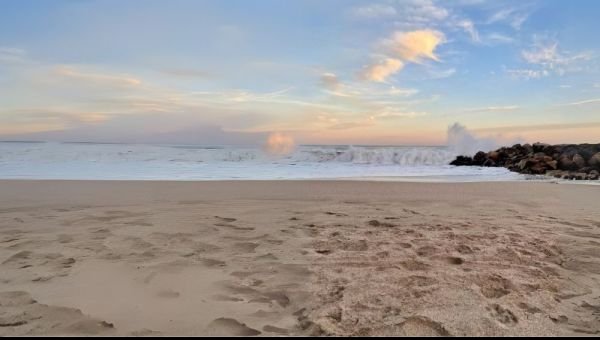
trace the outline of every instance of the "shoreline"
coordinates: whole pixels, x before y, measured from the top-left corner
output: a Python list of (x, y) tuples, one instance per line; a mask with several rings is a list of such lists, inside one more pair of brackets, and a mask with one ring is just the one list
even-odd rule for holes
[(445, 176), (412, 176), (392, 177), (388, 176), (374, 177), (351, 177), (329, 178), (308, 178), (272, 179), (66, 179), (44, 178), (0, 178), (0, 182), (105, 182), (162, 183), (224, 183), (263, 182), (267, 183), (272, 182), (325, 182), (392, 183), (436, 184), (480, 184), (503, 183), (535, 183), (558, 184), (567, 184), (589, 186), (595, 186), (600, 185), (600, 181), (594, 180), (577, 180), (559, 179), (549, 176), (539, 175), (540, 178), (509, 179), (487, 180), (480, 179), (466, 180), (450, 180)]
[(579, 335), (600, 333), (600, 323), (593, 311), (600, 306), (600, 214), (597, 186), (568, 186), (534, 182), (439, 183), (340, 181), (90, 181), (0, 180), (0, 321), (8, 326), (0, 328), (0, 335), (430, 335)]

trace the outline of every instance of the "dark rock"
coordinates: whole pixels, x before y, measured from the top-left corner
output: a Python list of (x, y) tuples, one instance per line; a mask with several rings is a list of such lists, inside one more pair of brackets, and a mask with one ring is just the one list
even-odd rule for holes
[(497, 162), (499, 160), (500, 156), (500, 152), (494, 151), (490, 151), (487, 156), (488, 158), (489, 159), (495, 162)]
[(523, 145), (516, 144), (511, 147), (503, 147), (499, 149), (487, 152), (479, 151), (474, 157), (462, 156), (457, 157), (451, 164), (459, 166), (464, 165), (473, 165), (491, 167), (504, 167), (512, 171), (524, 174), (544, 174), (558, 178), (583, 180), (590, 179), (600, 179), (600, 144), (578, 144), (552, 145), (541, 143), (536, 143), (532, 145), (527, 144)]
[(483, 164), (484, 167), (494, 167), (496, 166), (496, 162), (495, 161), (491, 159), (487, 159)]
[(550, 145), (546, 145), (541, 151), (547, 155), (548, 155), (552, 156), (557, 153), (557, 147)]
[(559, 158), (558, 163), (558, 168), (562, 170), (568, 171), (569, 170), (573, 170), (573, 169), (575, 165), (571, 159), (567, 156), (565, 155), (563, 155)]
[(596, 169), (600, 170), (600, 152), (598, 152), (590, 157), (588, 161), (588, 164), (592, 167)]
[(470, 166), (475, 164), (473, 164), (473, 160), (471, 157), (465, 156), (458, 156), (455, 160), (450, 163), (450, 165), (461, 166)]
[(485, 152), (481, 151), (478, 151), (473, 158), (473, 163), (474, 165), (478, 165), (480, 166), (484, 164), (487, 158), (487, 154)]
[(573, 163), (577, 166), (576, 170), (578, 170), (584, 167), (585, 167), (586, 163), (584, 157), (579, 154), (575, 154), (572, 159)]
[(543, 152), (545, 148), (549, 146), (549, 144), (541, 143), (534, 143), (532, 147), (534, 153), (536, 153)]

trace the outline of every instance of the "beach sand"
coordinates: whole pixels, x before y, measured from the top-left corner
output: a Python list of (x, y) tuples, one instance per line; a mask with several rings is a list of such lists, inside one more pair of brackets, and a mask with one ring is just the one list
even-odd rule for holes
[(0, 181), (0, 335), (496, 335), (591, 335), (600, 333), (600, 187), (545, 183), (402, 183), (339, 181), (139, 182), (115, 181)]

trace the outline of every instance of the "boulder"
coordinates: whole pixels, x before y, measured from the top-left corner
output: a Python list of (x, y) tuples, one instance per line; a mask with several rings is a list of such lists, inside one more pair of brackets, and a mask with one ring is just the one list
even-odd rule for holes
[(588, 161), (588, 164), (592, 167), (596, 169), (600, 170), (600, 152), (598, 152), (590, 157)]
[(576, 167), (576, 170), (578, 170), (585, 167), (586, 163), (584, 157), (579, 154), (575, 154), (572, 160)]
[(454, 165), (471, 165), (491, 167), (504, 167), (512, 171), (524, 174), (541, 174), (568, 179), (600, 179), (600, 144), (574, 144), (552, 145), (541, 143), (531, 144), (516, 144), (511, 147), (504, 147), (487, 152), (479, 151), (473, 157), (459, 156), (450, 164)]
[(529, 165), (530, 160), (528, 159), (523, 159), (517, 164), (518, 168), (522, 171), (526, 169)]
[(476, 165), (483, 165), (487, 159), (487, 155), (485, 152), (481, 151), (478, 151), (473, 158), (473, 163)]
[(557, 153), (557, 147), (552, 145), (547, 145), (543, 147), (542, 152), (546, 154), (547, 155), (552, 156)]
[(483, 164), (484, 167), (494, 167), (496, 166), (496, 162), (495, 161), (491, 159), (487, 159)]
[(557, 170), (558, 168), (558, 162), (555, 160), (550, 160), (552, 161), (547, 161), (546, 164), (548, 167), (549, 168), (553, 170)]
[(546, 147), (550, 146), (549, 144), (541, 143), (534, 143), (532, 147), (534, 153), (543, 152)]
[(454, 161), (450, 163), (450, 165), (461, 166), (469, 166), (473, 165), (473, 160), (471, 157), (465, 156), (457, 156), (457, 157)]
[(558, 161), (558, 168), (561, 170), (565, 170), (565, 171), (569, 170), (573, 170), (574, 166), (575, 166), (572, 160), (567, 156), (562, 155)]
[(487, 158), (491, 159), (492, 161), (497, 162), (499, 160), (500, 156), (500, 152), (494, 151), (492, 151), (488, 153)]

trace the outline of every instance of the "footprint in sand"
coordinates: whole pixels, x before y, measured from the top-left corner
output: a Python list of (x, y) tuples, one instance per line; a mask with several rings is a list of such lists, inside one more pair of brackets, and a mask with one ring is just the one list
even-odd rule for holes
[(487, 298), (499, 298), (507, 295), (512, 292), (515, 288), (511, 281), (502, 277), (502, 276), (493, 274), (495, 275), (489, 275), (485, 277), (480, 278), (476, 283), (480, 288), (483, 295)]
[(399, 336), (450, 336), (450, 334), (443, 326), (443, 325), (428, 318), (423, 316), (413, 316), (408, 318), (403, 322), (398, 325), (400, 332)]
[(253, 253), (255, 250), (259, 245), (258, 243), (246, 242), (239, 242), (241, 243), (236, 243), (234, 244), (234, 248), (239, 251), (247, 253)]
[(235, 218), (233, 218), (225, 217), (216, 216), (214, 217), (222, 221), (227, 222), (234, 222), (238, 220)]
[(512, 325), (518, 323), (518, 318), (510, 310), (503, 307), (497, 304), (493, 304), (486, 308), (490, 311), (493, 318), (502, 323), (508, 325)]
[(261, 334), (261, 332), (255, 329), (250, 328), (245, 324), (240, 322), (235, 319), (222, 317), (214, 320), (208, 325), (206, 331), (206, 335), (215, 336), (256, 336)]
[(340, 249), (348, 251), (364, 251), (368, 250), (368, 244), (366, 240), (358, 240), (356, 241), (349, 241), (341, 244)]
[(430, 265), (427, 264), (422, 262), (410, 259), (411, 260), (402, 261), (401, 264), (404, 269), (411, 271), (422, 271), (426, 270), (430, 268)]
[(199, 260), (206, 266), (209, 267), (224, 267), (226, 266), (226, 262), (214, 259), (206, 258), (202, 259)]
[(432, 246), (424, 246), (417, 249), (416, 250), (417, 255), (427, 257), (434, 255), (438, 250), (436, 247)]
[(465, 262), (464, 261), (462, 258), (458, 257), (447, 257), (444, 259), (448, 264), (455, 265), (461, 265)]

